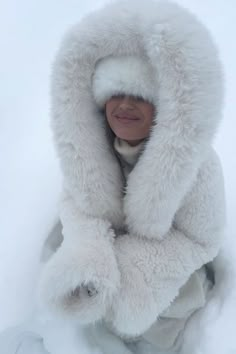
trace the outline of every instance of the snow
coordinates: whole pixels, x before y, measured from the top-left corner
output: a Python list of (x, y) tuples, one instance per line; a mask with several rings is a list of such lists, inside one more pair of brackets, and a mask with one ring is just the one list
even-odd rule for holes
[[(72, 0), (42, 0), (38, 2), (10, 0), (0, 3), (0, 38), (1, 56), (0, 75), (1, 109), (0, 128), (1, 174), (0, 193), (1, 197), (0, 278), (0, 332), (10, 327), (26, 323), (26, 327), (30, 324), (34, 303), (38, 275), (40, 267), (39, 260), (41, 246), (58, 215), (58, 201), (61, 185), (61, 178), (58, 160), (54, 151), (49, 121), (49, 86), (51, 63), (62, 36), (69, 26), (75, 23), (86, 13), (106, 2), (105, 1), (89, 0), (85, 2)], [(212, 298), (206, 309), (198, 314), (199, 320), (192, 324), (186, 336), (186, 354), (192, 345), (191, 354), (236, 354), (235, 326), (236, 306), (236, 241), (234, 236), (236, 224), (234, 213), (236, 206), (236, 161), (234, 154), (236, 145), (235, 138), (234, 106), (236, 62), (235, 37), (235, 25), (236, 6), (234, 0), (179, 0), (178, 2), (194, 11), (209, 28), (218, 44), (225, 67), (226, 77), (226, 92), (224, 118), (215, 142), (216, 149), (220, 156), (224, 170), (227, 201), (228, 226), (226, 232), (226, 240), (223, 255), (229, 262), (224, 279), (216, 290), (218, 295)], [(98, 347), (89, 348), (83, 333), (67, 325), (57, 322), (53, 324), (38, 325), (46, 340), (52, 354), (75, 353), (79, 347), (79, 353), (94, 354), (103, 353)]]

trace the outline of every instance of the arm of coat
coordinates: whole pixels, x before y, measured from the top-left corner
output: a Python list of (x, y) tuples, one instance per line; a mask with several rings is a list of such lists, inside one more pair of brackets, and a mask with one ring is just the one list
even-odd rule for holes
[(54, 314), (59, 315), (69, 319), (74, 319), (83, 324), (94, 322), (103, 316), (107, 308), (111, 303), (112, 298), (119, 286), (120, 276), (114, 252), (114, 240), (115, 234), (110, 222), (97, 218), (88, 216), (78, 211), (73, 199), (68, 195), (64, 195), (61, 213), (63, 241), (56, 251), (42, 268), (39, 284), (39, 302), (41, 307)]
[[(60, 218), (62, 225), (63, 242), (54, 254), (43, 267), (39, 284), (39, 302), (51, 312), (55, 312), (83, 323), (89, 323), (101, 318), (110, 302), (113, 295), (119, 286), (119, 273), (113, 249), (115, 230), (123, 221), (122, 198), (122, 182), (119, 164), (114, 159), (107, 145), (106, 139), (97, 138), (99, 130), (104, 130), (99, 124), (93, 128), (96, 134), (88, 136), (87, 129), (90, 113), (83, 118), (82, 111), (79, 125), (77, 124), (78, 118), (76, 113), (74, 117), (70, 109), (58, 109), (61, 98), (57, 94), (54, 98), (55, 112), (53, 122), (55, 137), (60, 158), (63, 180), (63, 192), (60, 205)], [(88, 138), (92, 145), (96, 146), (96, 159), (93, 158), (94, 152), (88, 149)], [(69, 91), (68, 100), (72, 97)]]
[(172, 226), (163, 240), (137, 237), (136, 235), (127, 234), (117, 238), (115, 242), (115, 251), (121, 275), (121, 286), (119, 292), (115, 297), (111, 308), (106, 319), (117, 332), (127, 335), (140, 335), (152, 325), (163, 311), (168, 307), (178, 294), (180, 289), (186, 282), (192, 273), (211, 260), (216, 256), (220, 248), (225, 220), (225, 207), (223, 178), (220, 164), (216, 155), (212, 153), (201, 167), (196, 180), (191, 190), (185, 197), (180, 208), (177, 212)]

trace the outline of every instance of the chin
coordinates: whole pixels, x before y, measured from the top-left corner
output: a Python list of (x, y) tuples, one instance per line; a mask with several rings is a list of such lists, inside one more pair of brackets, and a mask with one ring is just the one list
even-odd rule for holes
[(135, 136), (131, 134), (126, 133), (128, 132), (123, 132), (123, 131), (116, 129), (118, 130), (114, 131), (115, 135), (119, 138), (123, 140), (128, 140), (130, 141), (135, 140), (133, 141), (138, 140), (143, 139), (143, 138), (139, 136)]

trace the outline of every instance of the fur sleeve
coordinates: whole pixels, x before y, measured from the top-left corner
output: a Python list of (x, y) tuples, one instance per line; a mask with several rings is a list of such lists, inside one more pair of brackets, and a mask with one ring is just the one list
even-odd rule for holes
[(116, 293), (119, 287), (120, 276), (113, 248), (115, 234), (111, 226), (110, 222), (81, 213), (76, 206), (72, 197), (65, 195), (62, 201), (61, 218), (63, 227), (62, 232), (64, 240), (53, 255), (43, 267), (39, 283), (39, 303), (45, 310), (69, 319), (74, 319), (83, 324), (94, 322), (102, 318), (110, 304), (114, 294)]

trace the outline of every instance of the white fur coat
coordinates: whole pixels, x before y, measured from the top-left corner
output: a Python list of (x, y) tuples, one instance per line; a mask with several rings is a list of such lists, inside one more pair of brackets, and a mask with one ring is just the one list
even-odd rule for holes
[[(52, 77), (52, 125), (64, 180), (60, 216), (63, 227), (64, 241), (55, 254), (44, 267), (40, 283), (40, 297), (50, 310), (82, 323), (90, 323), (104, 318), (118, 333), (125, 335), (139, 335), (150, 327), (175, 298), (192, 273), (217, 255), (221, 246), (225, 219), (224, 186), (220, 162), (211, 146), (221, 115), (223, 94), (222, 83), (222, 71), (216, 48), (207, 30), (192, 14), (175, 4), (167, 2), (127, 0), (111, 3), (84, 18), (66, 34), (55, 60)], [(125, 194), (120, 166), (106, 135), (103, 116), (96, 105), (92, 92), (92, 79), (95, 65), (98, 60), (109, 55), (144, 55), (153, 66), (153, 75), (157, 75), (158, 83), (155, 123), (143, 152), (128, 178)]]

